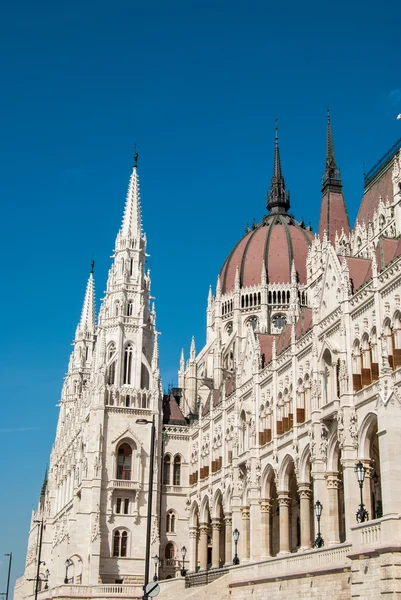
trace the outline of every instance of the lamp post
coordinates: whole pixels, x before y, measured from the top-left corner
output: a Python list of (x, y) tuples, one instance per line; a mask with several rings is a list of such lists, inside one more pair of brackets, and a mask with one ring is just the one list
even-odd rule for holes
[(153, 558), (155, 566), (155, 571), (154, 575), (153, 580), (154, 581), (156, 582), (158, 579), (157, 572), (157, 568), (159, 563), (159, 559), (158, 555), (155, 555)]
[(315, 540), (315, 544), (314, 544), (316, 548), (320, 548), (324, 546), (324, 541), (321, 534), (320, 527), (320, 522), (322, 510), (322, 505), (319, 500), (317, 500), (314, 506), (315, 513), (317, 520), (318, 532)]
[(9, 557), (8, 573), (7, 582), (7, 586), (5, 595), (5, 599), (8, 600), (9, 590), (10, 578), (12, 559), (12, 552), (6, 554), (4, 555)]
[(136, 419), (136, 424), (151, 424), (150, 462), (149, 469), (149, 483), (148, 496), (147, 519), (146, 550), (145, 548), (145, 569), (143, 591), (144, 591), (143, 600), (148, 600), (148, 593), (145, 591), (149, 581), (150, 546), (151, 530), (152, 504), (153, 482), (154, 454), (155, 438), (155, 417), (153, 414), (152, 420), (142, 419)]
[(361, 461), (358, 461), (355, 466), (354, 471), (356, 475), (360, 490), (360, 503), (358, 511), (356, 513), (356, 519), (358, 523), (362, 523), (368, 520), (369, 518), (368, 512), (365, 508), (363, 501), (363, 485), (366, 473), (366, 469), (363, 465)]
[(235, 552), (233, 560), (233, 565), (237, 565), (241, 563), (240, 562), (237, 551), (237, 547), (240, 534), (237, 528), (235, 528), (233, 532), (233, 538), (235, 545)]
[(38, 593), (39, 589), (40, 571), (40, 565), (42, 564), (41, 557), (41, 556), (43, 537), (44, 521), (43, 518), (41, 520), (37, 520), (34, 522), (38, 523), (39, 527), (39, 540), (38, 557), (36, 577), (35, 586), (35, 600), (37, 600)]
[(181, 548), (182, 562), (181, 576), (184, 577), (186, 576), (185, 561), (187, 550), (185, 546), (184, 546)]
[(64, 584), (68, 584), (69, 581), (68, 576), (68, 568), (73, 564), (70, 558), (68, 558), (65, 562), (65, 567), (66, 569), (65, 573)]
[(50, 573), (49, 569), (46, 569), (45, 574), (45, 587), (44, 589), (48, 590), (48, 582)]

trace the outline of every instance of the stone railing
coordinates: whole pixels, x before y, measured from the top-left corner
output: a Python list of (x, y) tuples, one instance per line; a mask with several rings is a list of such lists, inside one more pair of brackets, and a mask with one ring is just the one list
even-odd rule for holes
[(129, 489), (136, 490), (141, 489), (141, 484), (137, 481), (133, 480), (113, 479), (115, 480), (110, 480), (108, 488), (125, 489)]
[(350, 561), (347, 556), (352, 544), (340, 544), (342, 545), (319, 549), (311, 550), (268, 559), (255, 563), (231, 568), (231, 576), (232, 582), (244, 580), (285, 576), (291, 573), (298, 573), (311, 571), (339, 566), (346, 566), (350, 565)]
[(185, 577), (185, 587), (188, 588), (206, 585), (225, 575), (229, 572), (228, 569), (222, 568), (217, 568), (215, 569), (211, 569), (200, 571), (197, 573), (190, 574)]
[(381, 539), (381, 521), (377, 522), (373, 522), (369, 524), (364, 524), (359, 528), (360, 537), (360, 541), (361, 545), (368, 545), (378, 543), (380, 543)]
[(83, 598), (112, 597), (124, 597), (132, 599), (141, 598), (143, 594), (142, 586), (137, 585), (111, 584), (104, 584), (102, 585), (64, 585), (49, 589), (39, 592), (38, 597), (41, 600), (46, 600), (52, 598), (62, 598), (79, 597)]

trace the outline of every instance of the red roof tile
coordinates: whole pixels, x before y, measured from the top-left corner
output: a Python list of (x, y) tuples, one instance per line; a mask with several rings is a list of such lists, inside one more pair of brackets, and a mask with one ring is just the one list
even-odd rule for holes
[(392, 170), (393, 161), (390, 161), (386, 169), (383, 173), (364, 194), (359, 210), (357, 218), (360, 223), (364, 222), (367, 223), (372, 220), (373, 214), (378, 205), (380, 200), (380, 195), (385, 202), (388, 195), (390, 202), (393, 200)]
[(313, 234), (298, 223), (288, 215), (269, 215), (265, 220), (242, 238), (226, 260), (220, 273), (222, 292), (226, 293), (234, 289), (236, 269), (238, 265), (240, 277), (240, 283), (242, 287), (252, 286), (260, 283), (263, 264), (265, 262), (267, 273), (267, 279), (269, 283), (289, 283), (291, 267), (293, 259), (300, 283), (306, 283), (306, 260), (309, 247), (313, 238)]
[(272, 347), (273, 341), (276, 336), (268, 334), (258, 334), (259, 342), (261, 350), (262, 358), (264, 355), (264, 365), (266, 365), (271, 361), (272, 357)]
[(376, 258), (378, 266), (379, 272), (383, 269), (392, 261), (396, 258), (401, 255), (401, 239), (380, 238), (378, 243), (376, 247)]
[(336, 230), (340, 236), (343, 228), (346, 235), (348, 235), (350, 231), (349, 220), (342, 192), (328, 190), (323, 197), (322, 200), (319, 225), (319, 236), (323, 239), (323, 234), (326, 229), (328, 238), (334, 246)]
[(371, 260), (362, 258), (346, 257), (345, 259), (347, 262), (349, 270), (350, 278), (352, 280), (353, 288), (354, 292), (365, 283), (371, 279), (372, 275)]
[(166, 424), (186, 425), (187, 422), (174, 396), (172, 394), (168, 395), (163, 395), (163, 423)]

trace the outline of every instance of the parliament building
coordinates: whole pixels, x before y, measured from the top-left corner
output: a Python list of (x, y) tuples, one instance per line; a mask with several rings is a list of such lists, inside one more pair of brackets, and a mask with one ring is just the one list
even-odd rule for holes
[[(68, 369), (62, 388), (57, 429), (37, 509), (32, 515), (24, 575), (17, 580), (14, 600), (66, 598), (143, 598), (147, 528), (150, 532), (150, 555), (149, 580), (156, 574), (160, 584), (160, 599), (210, 598), (240, 600), (324, 599), (329, 594), (335, 600), (401, 599), (401, 140), (365, 175), (363, 196), (354, 225), (349, 222), (340, 171), (336, 160), (329, 115), (318, 234), (292, 214), (281, 163), (277, 130), (275, 139), (273, 172), (263, 220), (253, 225), (223, 259), (216, 286), (207, 294), (205, 343), (200, 348), (194, 339), (179, 361), (177, 386), (163, 395), (159, 367), (158, 336), (150, 273), (146, 268), (147, 239), (142, 226), (137, 159), (130, 178), (121, 227), (118, 231), (104, 299), (96, 316), (94, 272), (89, 275)], [(154, 458), (152, 504), (148, 512), (151, 454)], [(152, 419), (155, 425), (155, 444), (151, 449)]]

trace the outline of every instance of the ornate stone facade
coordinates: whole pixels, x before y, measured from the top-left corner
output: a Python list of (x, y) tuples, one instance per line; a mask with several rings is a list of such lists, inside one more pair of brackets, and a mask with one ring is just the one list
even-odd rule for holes
[[(206, 314), (206, 344), (198, 353), (192, 340), (188, 361), (181, 355), (177, 387), (161, 399), (155, 311), (150, 306), (150, 274), (145, 272), (145, 237), (141, 230), (137, 171), (134, 166), (123, 220), (97, 328), (93, 308), (93, 274), (89, 279), (83, 310), (62, 395), (56, 439), (51, 458), (48, 481), (32, 524), (25, 578), (34, 577), (35, 518), (46, 523), (42, 558), (50, 565), (49, 588), (63, 584), (65, 559), (73, 561), (67, 580), (88, 585), (140, 582), (143, 575), (150, 430), (136, 424), (136, 418), (158, 416), (152, 540), (152, 553), (160, 556), (159, 577), (178, 577), (181, 567), (181, 547), (187, 547), (185, 568), (191, 572), (232, 564), (234, 548), (231, 532), (238, 529), (241, 570), (249, 562), (260, 561), (272, 575), (291, 566), (293, 553), (304, 553), (306, 569), (317, 531), (313, 506), (318, 499), (323, 506), (320, 524), (325, 550), (340, 548), (335, 555), (354, 560), (366, 538), (355, 518), (360, 499), (354, 468), (359, 459), (367, 470), (362, 494), (374, 540), (380, 524), (395, 519), (394, 532), (399, 531), (401, 464), (399, 460), (401, 418), (401, 215), (400, 211), (401, 161), (400, 152), (387, 157), (366, 182), (363, 208), (373, 219), (349, 226), (329, 121), (326, 168), (323, 180), (320, 236), (290, 215), (276, 135), (274, 171), (267, 203), (268, 215), (245, 234), (223, 265), (214, 294), (209, 290)], [(386, 199), (374, 194), (383, 178), (391, 180), (391, 193)], [(16, 599), (32, 594), (32, 585), (18, 582)], [(398, 542), (387, 528), (392, 554)]]

